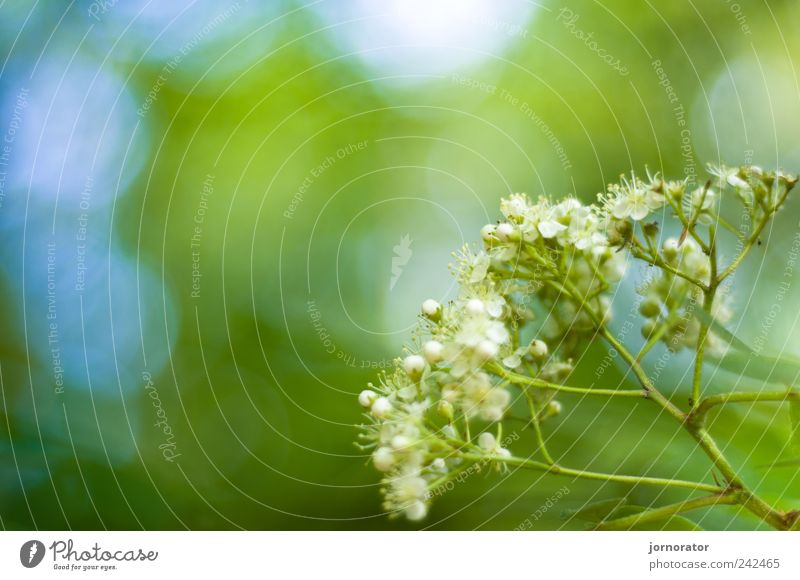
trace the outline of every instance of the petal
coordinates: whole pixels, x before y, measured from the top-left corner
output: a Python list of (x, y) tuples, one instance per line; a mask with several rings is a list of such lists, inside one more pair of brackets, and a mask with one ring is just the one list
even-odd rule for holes
[(543, 221), (538, 224), (538, 229), (541, 234), (544, 238), (552, 238), (562, 231), (566, 229), (564, 225), (552, 220)]
[(646, 203), (640, 203), (633, 206), (630, 214), (632, 219), (638, 222), (648, 216), (650, 210)]
[(625, 219), (630, 215), (631, 211), (631, 205), (627, 198), (619, 198), (613, 208), (612, 212), (615, 218), (620, 219)]

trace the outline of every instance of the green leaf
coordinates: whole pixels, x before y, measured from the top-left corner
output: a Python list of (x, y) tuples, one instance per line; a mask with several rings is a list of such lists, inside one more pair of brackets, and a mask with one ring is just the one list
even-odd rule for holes
[[(654, 531), (658, 530), (671, 531), (701, 530), (704, 529), (688, 518), (678, 515), (672, 515), (646, 521), (626, 527), (627, 530), (650, 531)], [(630, 516), (641, 514), (652, 509), (644, 506), (629, 504), (625, 504), (613, 509), (604, 519), (592, 522), (598, 524)], [(597, 510), (592, 510), (592, 513), (597, 513)]]
[(753, 349), (728, 330), (706, 311), (702, 309), (697, 308), (694, 313), (697, 318), (718, 336), (727, 342), (736, 349), (746, 352), (752, 352)]
[(721, 357), (711, 357), (719, 363), (722, 368), (731, 372), (752, 378), (787, 384), (794, 384), (800, 376), (800, 359), (789, 355), (784, 355), (776, 357), (761, 355), (723, 326), (707, 312), (698, 308), (694, 313), (697, 318), (738, 352), (729, 352)]
[(565, 519), (572, 519), (574, 518), (590, 522), (595, 523), (621, 516), (616, 515), (622, 507), (626, 505), (627, 499), (625, 497), (596, 501), (585, 505), (579, 509), (565, 510), (562, 514)]
[(741, 376), (745, 376), (767, 382), (787, 384), (794, 384), (800, 377), (800, 362), (788, 357), (772, 357), (760, 355), (753, 352), (746, 352), (730, 351), (720, 357), (709, 355), (712, 360), (716, 360), (720, 367), (728, 371)]
[(800, 458), (796, 459), (786, 460), (777, 461), (773, 463), (766, 466), (764, 466), (768, 468), (793, 467), (800, 467)]

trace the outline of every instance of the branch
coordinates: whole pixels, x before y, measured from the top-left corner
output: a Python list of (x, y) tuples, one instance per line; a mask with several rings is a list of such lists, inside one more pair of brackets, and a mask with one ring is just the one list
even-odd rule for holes
[(626, 530), (645, 522), (661, 520), (688, 511), (714, 505), (734, 505), (741, 504), (744, 500), (736, 493), (726, 493), (726, 494), (707, 496), (684, 501), (658, 508), (604, 522), (600, 522), (595, 529), (600, 530)]
[(507, 370), (496, 363), (491, 363), (486, 368), (490, 371), (514, 384), (527, 386), (544, 389), (550, 389), (558, 391), (576, 394), (602, 396), (612, 396), (642, 398), (647, 398), (648, 394), (645, 391), (637, 389), (600, 389), (573, 387), (553, 383)]
[(665, 487), (676, 487), (694, 490), (705, 491), (713, 493), (723, 493), (725, 488), (699, 482), (667, 478), (621, 475), (581, 470), (563, 467), (559, 465), (552, 465), (537, 461), (516, 457), (491, 456), (463, 453), (461, 457), (469, 461), (484, 462), (489, 460), (510, 465), (557, 475), (571, 476), (577, 478), (622, 483), (633, 485), (649, 485)]
[(733, 392), (709, 396), (702, 399), (694, 410), (687, 416), (687, 420), (697, 424), (702, 425), (709, 410), (715, 406), (733, 403), (781, 402), (792, 400), (800, 400), (800, 393), (791, 391), (762, 391), (760, 392)]

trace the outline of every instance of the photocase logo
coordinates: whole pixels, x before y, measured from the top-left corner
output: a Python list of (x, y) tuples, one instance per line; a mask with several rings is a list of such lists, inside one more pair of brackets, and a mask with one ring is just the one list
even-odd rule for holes
[(45, 555), (45, 547), (43, 543), (37, 540), (30, 540), (23, 544), (20, 550), (20, 560), (23, 566), (27, 568), (33, 568), (40, 564)]
[(390, 286), (390, 292), (394, 288), (403, 272), (403, 267), (407, 265), (413, 253), (411, 249), (412, 241), (408, 233), (400, 238), (399, 243), (393, 247), (393, 251), (394, 255), (392, 259)]

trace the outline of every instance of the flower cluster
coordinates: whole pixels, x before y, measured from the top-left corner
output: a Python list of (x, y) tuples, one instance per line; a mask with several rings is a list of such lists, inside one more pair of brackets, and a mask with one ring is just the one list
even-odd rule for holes
[(709, 165), (709, 172), (716, 178), (720, 188), (730, 186), (744, 205), (752, 209), (756, 217), (770, 215), (782, 206), (788, 194), (798, 182), (798, 176), (781, 171), (766, 171), (760, 167), (752, 165), (733, 168)]
[[(641, 287), (642, 334), (675, 350), (716, 339), (696, 313), (700, 308), (723, 324), (730, 317), (729, 298), (718, 286), (722, 278), (716, 260), (715, 232), (723, 190), (732, 187), (757, 225), (776, 212), (797, 180), (794, 176), (751, 168), (717, 168), (710, 171), (718, 180), (690, 190), (686, 181), (664, 181), (657, 175), (642, 180), (633, 175), (599, 195), (599, 203), (586, 205), (571, 196), (556, 203), (543, 196), (534, 202), (524, 194), (513, 194), (499, 203), (503, 219), (481, 228), (481, 245), (461, 249), (453, 267), (461, 288), (457, 298), (443, 304), (430, 298), (421, 305), (420, 323), (406, 356), (396, 359), (394, 368), (358, 396), (367, 419), (362, 428), (360, 447), (370, 453), (374, 467), (383, 473), (384, 509), (417, 521), (427, 514), (433, 489), (442, 489), (466, 470), (487, 461), (499, 467), (514, 459), (512, 451), (500, 445), (503, 424), (516, 399), (526, 402), (531, 422), (538, 425), (561, 409), (554, 396), (570, 377), (574, 361), (583, 354), (587, 342), (605, 328), (611, 317), (611, 293), (631, 257), (659, 268)], [(680, 237), (661, 240), (659, 225), (647, 218), (671, 216), (684, 228)], [(702, 226), (711, 232), (706, 240), (698, 232)]]
[[(663, 244), (661, 254), (670, 270), (659, 270), (642, 285), (640, 292), (643, 297), (639, 305), (639, 311), (645, 320), (642, 326), (642, 334), (647, 339), (658, 337), (671, 351), (678, 351), (686, 347), (691, 348), (697, 344), (700, 332), (700, 321), (694, 313), (702, 306), (704, 298), (702, 289), (688, 280), (693, 279), (708, 284), (711, 274), (710, 258), (693, 238), (687, 238), (681, 243), (677, 238), (668, 238)], [(709, 314), (722, 324), (729, 322), (732, 316), (729, 293), (721, 291), (715, 295)], [(707, 338), (707, 347), (717, 352), (723, 345), (712, 332)]]

